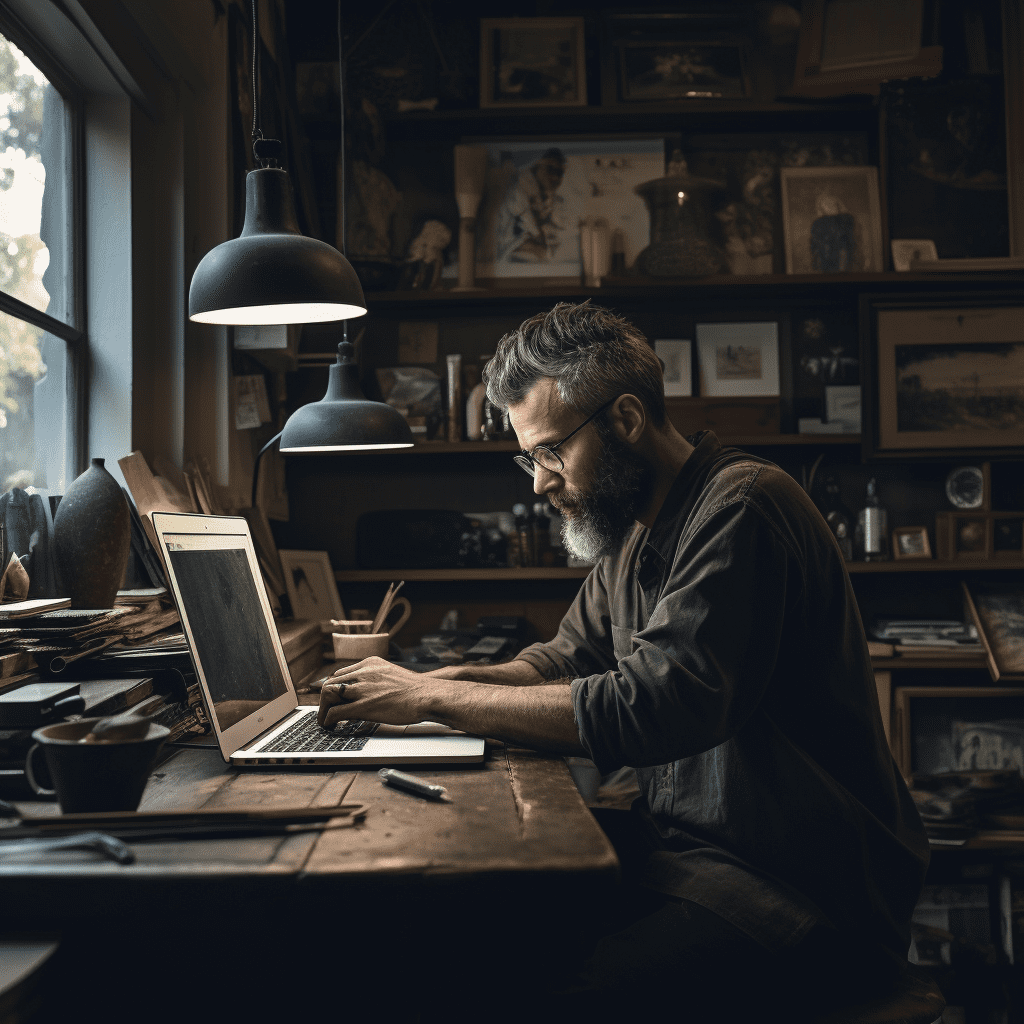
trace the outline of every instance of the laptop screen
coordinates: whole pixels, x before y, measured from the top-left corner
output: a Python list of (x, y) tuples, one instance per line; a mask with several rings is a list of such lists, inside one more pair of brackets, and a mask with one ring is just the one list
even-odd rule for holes
[(201, 665), (221, 732), (226, 730), (287, 691), (286, 686), (249, 565), (243, 535), (198, 536), (186, 534), (168, 534), (163, 537), (192, 636), (196, 658)]

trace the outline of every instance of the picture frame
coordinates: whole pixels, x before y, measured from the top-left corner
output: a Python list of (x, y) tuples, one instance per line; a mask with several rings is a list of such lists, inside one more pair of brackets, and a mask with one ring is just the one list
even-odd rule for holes
[(844, 167), (784, 167), (780, 170), (786, 274), (808, 274), (882, 271), (882, 227), (877, 168), (872, 166), (848, 166)]
[(587, 104), (585, 21), (582, 17), (546, 18), (482, 18), (480, 24), (480, 108), (583, 106)]
[(621, 39), (616, 44), (619, 79), (619, 97), (622, 102), (651, 102), (720, 99), (743, 99), (749, 94), (744, 43), (739, 37), (708, 38), (681, 36), (677, 39), (667, 38)]
[(894, 560), (929, 559), (933, 558), (927, 528), (923, 526), (913, 526), (911, 527), (897, 527), (892, 532), (892, 549)]
[(862, 354), (866, 371), (863, 441), (865, 458), (905, 458), (913, 454), (950, 457), (1007, 455), (1024, 448), (1024, 372), (1024, 306), (1011, 295), (995, 293), (985, 296), (954, 294), (939, 302), (932, 297), (908, 296), (898, 299), (867, 295), (861, 297)]
[(317, 620), (324, 632), (331, 632), (330, 620), (347, 618), (338, 592), (333, 569), (326, 551), (283, 549), (279, 553), (288, 598), (295, 618)]
[(939, 687), (897, 687), (894, 694), (894, 756), (902, 775), (909, 779), (914, 772), (932, 773), (983, 769), (991, 767), (1015, 767), (1021, 771), (1021, 741), (1024, 731), (1020, 710), (1024, 689), (1016, 687), (943, 686)]
[(779, 359), (779, 326), (776, 321), (701, 324), (696, 325), (697, 350), (700, 369), (700, 394), (704, 397), (780, 396)]
[(918, 268), (914, 266), (915, 261), (933, 262), (938, 260), (935, 242), (931, 239), (892, 239), (890, 245), (894, 272), (907, 272)]
[(692, 375), (691, 371), (692, 345), (691, 340), (675, 339), (659, 339), (654, 341), (655, 353), (664, 366), (663, 375), (665, 397), (692, 397)]
[(564, 138), (554, 137), (471, 140), (487, 149), (488, 162), (483, 200), (477, 218), (476, 279), (545, 278), (578, 285), (583, 273), (579, 224), (606, 220), (614, 248), (620, 245), (626, 270), (650, 241), (650, 218), (643, 198), (635, 192), (636, 186), (664, 175), (666, 146), (679, 143), (671, 136), (632, 135), (606, 136)]
[(983, 644), (990, 674), (994, 682), (1024, 682), (1024, 587), (1002, 584), (968, 583), (962, 579), (961, 583), (967, 615), (976, 628)]

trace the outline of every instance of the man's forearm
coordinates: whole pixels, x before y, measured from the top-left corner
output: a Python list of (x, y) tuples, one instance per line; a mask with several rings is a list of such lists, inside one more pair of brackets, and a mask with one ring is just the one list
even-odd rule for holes
[(549, 682), (537, 670), (532, 664), (524, 660), (515, 660), (497, 665), (484, 665), (472, 663), (445, 667), (425, 674), (431, 677), (476, 682), (492, 685), (507, 686), (533, 686), (544, 685)]
[(552, 684), (502, 687), (475, 682), (454, 681), (450, 684), (440, 682), (428, 691), (425, 717), (458, 729), (520, 745), (567, 755), (588, 756), (579, 739), (568, 680)]

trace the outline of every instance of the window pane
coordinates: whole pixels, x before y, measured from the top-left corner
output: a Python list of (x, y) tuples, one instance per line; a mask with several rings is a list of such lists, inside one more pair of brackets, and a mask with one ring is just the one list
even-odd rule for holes
[(9, 40), (0, 35), (0, 289), (67, 324), (73, 324), (73, 306), (69, 275), (70, 215), (70, 114), (63, 99), (38, 68)]
[[(47, 486), (44, 476), (47, 472), (45, 452), (53, 443), (63, 447), (63, 385), (60, 389), (59, 407), (53, 408), (51, 400), (46, 416), (36, 416), (36, 385), (47, 380), (48, 370), (55, 375), (61, 373), (66, 346), (62, 340), (51, 336), (30, 324), (0, 312), (0, 490), (5, 491), (12, 487)], [(37, 460), (37, 419), (39, 427), (45, 427), (56, 435), (51, 442), (45, 438), (41, 439), (41, 458)], [(42, 359), (44, 338), (48, 348), (56, 352), (58, 366), (47, 367)]]

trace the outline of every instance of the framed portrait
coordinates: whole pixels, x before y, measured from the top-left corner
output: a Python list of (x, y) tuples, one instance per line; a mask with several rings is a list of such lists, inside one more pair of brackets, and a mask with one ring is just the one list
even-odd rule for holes
[(624, 39), (617, 43), (621, 99), (626, 102), (698, 99), (741, 98), (747, 95), (744, 48), (740, 39), (709, 40), (661, 39)]
[(862, 297), (863, 354), (871, 364), (864, 402), (873, 406), (865, 419), (865, 454), (870, 457), (905, 457), (909, 454), (963, 456), (967, 449), (976, 455), (1001, 454), (1024, 447), (1024, 306), (1014, 304), (1009, 297), (1003, 300), (975, 296), (944, 302), (888, 301), (879, 296)]
[(788, 274), (837, 274), (847, 272), (879, 272), (883, 271), (880, 210), (877, 169), (869, 166), (840, 167), (784, 167), (780, 170), (786, 266)]
[(915, 772), (932, 773), (1013, 768), (1024, 773), (1024, 723), (1020, 710), (1024, 689), (1011, 687), (897, 687), (894, 696), (896, 741), (894, 754), (902, 774), (907, 778)]
[(330, 620), (347, 618), (338, 593), (333, 571), (326, 551), (280, 550), (279, 554), (285, 580), (286, 589), (294, 617), (319, 621), (326, 632), (330, 632)]
[(893, 555), (895, 559), (930, 559), (932, 555), (927, 529), (923, 526), (916, 526), (912, 527), (899, 527), (893, 530), (892, 543)]
[(776, 396), (780, 395), (778, 345), (778, 324), (774, 322), (696, 324), (696, 334), (700, 375), (700, 394), (705, 397)]
[(477, 221), (477, 278), (547, 277), (572, 279), (577, 284), (582, 272), (580, 224), (603, 219), (608, 223), (613, 249), (622, 251), (627, 269), (650, 241), (649, 215), (643, 199), (635, 191), (636, 186), (664, 175), (666, 138), (628, 137), (486, 141), (488, 163), (484, 195)]
[(587, 105), (586, 87), (584, 21), (582, 17), (534, 18), (481, 19), (480, 86), (480, 107), (542, 107)]
[(654, 344), (656, 354), (663, 365), (664, 392), (666, 397), (690, 397), (692, 393), (691, 354), (691, 340), (657, 339)]

